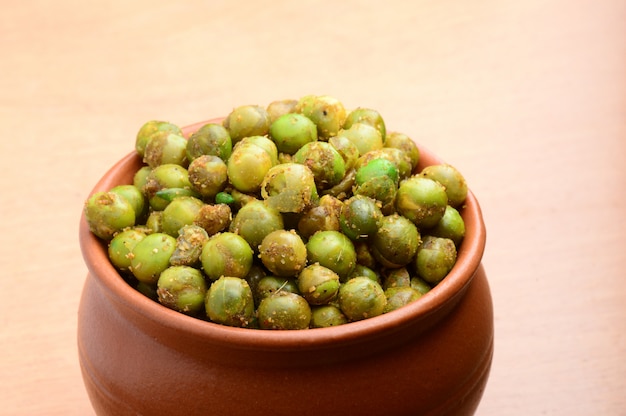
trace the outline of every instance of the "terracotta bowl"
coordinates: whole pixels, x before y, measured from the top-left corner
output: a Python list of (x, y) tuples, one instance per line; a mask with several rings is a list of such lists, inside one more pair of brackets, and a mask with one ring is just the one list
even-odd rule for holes
[[(125, 282), (108, 260), (106, 246), (90, 233), (84, 217), (80, 221), (80, 244), (88, 271), (78, 313), (78, 350), (83, 379), (93, 407), (98, 415), (299, 415), (469, 415), (475, 412), (486, 385), (493, 355), (493, 315), (491, 294), (481, 261), (486, 242), (486, 232), (478, 201), (470, 190), (466, 205), (461, 212), (466, 224), (466, 236), (459, 250), (457, 263), (448, 276), (420, 300), (398, 310), (373, 318), (332, 328), (290, 331), (273, 331), (226, 327), (187, 316), (168, 309), (141, 294)], [(106, 190), (118, 184), (131, 183), (134, 173), (142, 163), (134, 152), (120, 160), (98, 182), (92, 192)], [(441, 160), (420, 145), (421, 159), (419, 169)], [(186, 127), (186, 136), (200, 127), (204, 122)]]

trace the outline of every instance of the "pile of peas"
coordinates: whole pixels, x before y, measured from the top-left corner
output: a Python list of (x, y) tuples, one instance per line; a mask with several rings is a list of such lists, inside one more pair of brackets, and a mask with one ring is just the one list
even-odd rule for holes
[(339, 325), (381, 315), (419, 299), (449, 273), (456, 261), (457, 250), (466, 232), (460, 212), (467, 194), (467, 183), (459, 171), (449, 164), (434, 165), (415, 172), (420, 156), (418, 146), (405, 134), (387, 131), (382, 117), (376, 110), (360, 107), (348, 112), (340, 101), (328, 95), (308, 95), (296, 100), (276, 100), (267, 106), (245, 105), (237, 107), (220, 123), (208, 123), (185, 139), (179, 126), (165, 121), (148, 121), (138, 131), (134, 147), (145, 163), (136, 173), (132, 184), (123, 184), (89, 197), (83, 210), (91, 231), (108, 244), (109, 259), (122, 276), (141, 293), (178, 312), (224, 325), (260, 329), (305, 329)]

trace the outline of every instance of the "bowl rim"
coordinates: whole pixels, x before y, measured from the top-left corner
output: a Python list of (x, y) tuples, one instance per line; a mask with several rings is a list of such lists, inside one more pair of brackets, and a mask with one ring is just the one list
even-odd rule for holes
[[(414, 324), (416, 320), (426, 319), (447, 306), (462, 294), (472, 280), (481, 263), (486, 243), (486, 231), (479, 202), (469, 188), (466, 200), (461, 212), (466, 224), (466, 234), (459, 250), (456, 264), (445, 278), (417, 301), (395, 310), (378, 316), (334, 327), (280, 331), (230, 327), (186, 315), (170, 309), (145, 296), (128, 284), (108, 259), (107, 244), (96, 237), (89, 229), (83, 209), (79, 226), (79, 242), (84, 261), (89, 271), (87, 278), (95, 278), (115, 300), (124, 304), (142, 317), (166, 328), (184, 333), (189, 336), (232, 348), (263, 350), (289, 350), (305, 348), (316, 348), (343, 343), (353, 343), (360, 340), (378, 336), (382, 333), (393, 333), (403, 326)], [(134, 150), (115, 163), (98, 181), (89, 194), (107, 190), (118, 184), (116, 175), (129, 166), (143, 163)], [(422, 145), (416, 142), (420, 152), (420, 160), (416, 172), (428, 165), (445, 162)], [(222, 122), (223, 118), (213, 118), (183, 127), (183, 134), (187, 137), (205, 124)]]

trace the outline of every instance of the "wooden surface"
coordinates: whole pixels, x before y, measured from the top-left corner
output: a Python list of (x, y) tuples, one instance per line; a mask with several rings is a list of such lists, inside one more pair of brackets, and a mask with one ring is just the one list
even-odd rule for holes
[(198, 1), (167, 2), (116, 0), (103, 2), (26, 0), (4, 2), (0, 16), (1, 227), (0, 286), (0, 413), (4, 415), (93, 415), (79, 372), (75, 338), (77, 306), (86, 272), (77, 243), (77, 226), (84, 198), (106, 169), (132, 149), (137, 129), (148, 119), (167, 119), (181, 126), (227, 113), (238, 104), (257, 104), (314, 93), (333, 94), (349, 107), (368, 106), (380, 110), (390, 128), (410, 135), (461, 169), (481, 203), (489, 235), (484, 261), (494, 298), (496, 341), (493, 369), (478, 415), (626, 415), (626, 280), (621, 266), (626, 249), (626, 4), (623, 0), (425, 1)]

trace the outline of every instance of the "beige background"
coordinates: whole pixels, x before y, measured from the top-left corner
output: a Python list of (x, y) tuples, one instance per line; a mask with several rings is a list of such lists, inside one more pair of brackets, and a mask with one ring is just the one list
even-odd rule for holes
[(626, 104), (626, 1), (612, 0), (332, 1), (142, 1), (8, 0), (0, 13), (0, 227), (0, 413), (10, 415), (93, 415), (81, 381), (76, 352), (76, 312), (86, 271), (77, 243), (77, 226), (84, 198), (104, 171), (132, 149), (137, 129), (148, 119), (167, 119), (181, 126), (227, 113), (238, 104), (257, 104), (314, 93), (333, 94), (349, 107), (366, 106), (380, 110), (391, 129), (405, 132), (460, 168), (481, 203), (488, 228), (488, 245), (484, 260), (494, 297), (496, 347), (491, 377), (478, 415), (625, 415), (624, 382), (626, 378), (626, 283), (620, 265), (625, 252)]

